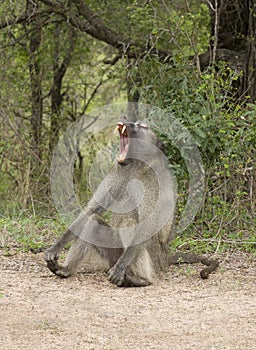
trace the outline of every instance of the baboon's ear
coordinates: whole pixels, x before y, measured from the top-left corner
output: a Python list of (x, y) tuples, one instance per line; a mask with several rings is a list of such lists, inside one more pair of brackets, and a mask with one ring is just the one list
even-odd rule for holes
[(165, 149), (165, 145), (161, 139), (159, 138), (150, 130), (150, 134), (154, 144), (163, 152), (165, 153), (166, 147)]
[(157, 147), (164, 153), (165, 153), (166, 149), (165, 144), (163, 142), (163, 140), (162, 142), (159, 138), (158, 141)]
[(162, 140), (157, 137), (156, 138), (156, 145), (161, 151), (165, 153), (166, 149), (165, 145)]

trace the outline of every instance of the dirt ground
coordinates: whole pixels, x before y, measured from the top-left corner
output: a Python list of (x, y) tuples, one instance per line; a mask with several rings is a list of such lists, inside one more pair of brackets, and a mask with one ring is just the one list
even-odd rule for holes
[(60, 279), (50, 273), (46, 268), (41, 254), (18, 254), (11, 257), (6, 256), (0, 251), (0, 350), (31, 349), (73, 349), (127, 349), (218, 350), (256, 350), (256, 264), (252, 257), (239, 253), (222, 256), (223, 261), (218, 271), (207, 280), (201, 280), (198, 276), (199, 266), (191, 266), (171, 267), (169, 272), (160, 277), (153, 286), (142, 288), (119, 288), (109, 283), (104, 273), (81, 273), (69, 279)]

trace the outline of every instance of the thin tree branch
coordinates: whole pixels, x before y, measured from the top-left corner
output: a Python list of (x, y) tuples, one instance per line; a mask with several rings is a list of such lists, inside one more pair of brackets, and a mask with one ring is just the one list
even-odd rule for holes
[(94, 38), (110, 45), (118, 50), (121, 56), (121, 57), (126, 56), (130, 58), (135, 58), (144, 57), (145, 55), (156, 56), (163, 60), (171, 56), (170, 52), (164, 50), (160, 50), (156, 48), (150, 48), (150, 53), (149, 52), (149, 48), (142, 44), (134, 41), (132, 38), (127, 38), (120, 35), (110, 28), (106, 26), (102, 19), (88, 7), (84, 0), (73, 0), (72, 3), (76, 6), (76, 10), (69, 8), (63, 8), (62, 4), (49, 0), (38, 0), (51, 7), (52, 12), (65, 17), (67, 21), (80, 30), (87, 33)]
[(105, 64), (108, 64), (112, 66), (116, 64), (118, 61), (118, 60), (122, 58), (122, 56), (123, 55), (119, 54), (117, 55), (112, 59), (106, 59), (102, 62)]
[(1, 30), (10, 26), (23, 23), (34, 20), (36, 18), (40, 15), (41, 16), (48, 15), (52, 13), (52, 11), (46, 10), (35, 10), (32, 14), (28, 14), (27, 12), (20, 15), (20, 16), (8, 18), (0, 21), (0, 30)]
[[(163, 60), (164, 60), (171, 56), (170, 52), (164, 50), (160, 50), (152, 46), (149, 53), (149, 48), (142, 44), (135, 41), (131, 38), (120, 35), (106, 25), (101, 18), (88, 7), (84, 0), (73, 0), (72, 2), (76, 7), (64, 7), (62, 3), (56, 1), (46, 0), (37, 0), (50, 8), (39, 11), (40, 10), (36, 10), (31, 14), (25, 13), (19, 16), (6, 19), (0, 22), (0, 30), (7, 27), (17, 24), (29, 22), (35, 19), (38, 15), (42, 15), (54, 13), (60, 16), (72, 25), (81, 31), (86, 33), (96, 39), (106, 43), (106, 44), (110, 45), (118, 50), (120, 58), (124, 56), (131, 58), (135, 58), (144, 57), (145, 55), (156, 56)], [(115, 62), (111, 64), (117, 63)]]
[(218, 0), (215, 0), (215, 7), (214, 11), (215, 15), (214, 30), (214, 41), (213, 48), (212, 63), (215, 64), (216, 60), (216, 54), (218, 42), (218, 38), (219, 22), (219, 17), (218, 4)]

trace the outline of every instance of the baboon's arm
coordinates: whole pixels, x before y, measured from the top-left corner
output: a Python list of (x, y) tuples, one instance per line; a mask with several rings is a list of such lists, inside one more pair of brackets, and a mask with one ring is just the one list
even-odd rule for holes
[(45, 252), (45, 259), (49, 268), (52, 272), (59, 268), (57, 264), (58, 256), (59, 253), (65, 246), (67, 244), (79, 237), (84, 240), (89, 236), (89, 238), (94, 228), (95, 224), (98, 224), (93, 220), (89, 220), (94, 215), (98, 215), (102, 213), (111, 205), (112, 199), (111, 195), (106, 191), (102, 190), (102, 183), (97, 190), (97, 201), (93, 198), (89, 202), (85, 210), (82, 211), (79, 215), (69, 227), (58, 240), (54, 243), (52, 247)]

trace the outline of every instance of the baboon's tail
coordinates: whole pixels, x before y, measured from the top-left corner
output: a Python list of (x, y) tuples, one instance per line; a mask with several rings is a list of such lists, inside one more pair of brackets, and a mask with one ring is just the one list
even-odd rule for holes
[(197, 263), (201, 262), (202, 264), (208, 266), (200, 271), (200, 275), (202, 279), (207, 279), (212, 272), (216, 270), (220, 263), (216, 260), (210, 259), (191, 253), (178, 253), (171, 256), (170, 257), (170, 264), (192, 263)]

